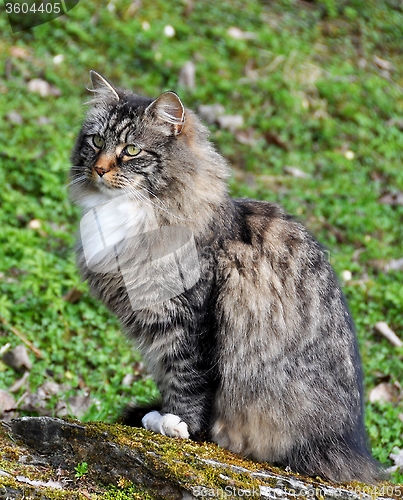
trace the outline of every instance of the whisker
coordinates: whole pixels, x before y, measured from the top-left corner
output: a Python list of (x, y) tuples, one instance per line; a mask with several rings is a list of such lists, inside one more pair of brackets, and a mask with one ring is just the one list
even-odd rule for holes
[(152, 206), (153, 206), (162, 211), (170, 215), (170, 216), (179, 220), (187, 220), (184, 218), (176, 215), (171, 212), (165, 205), (161, 200), (148, 190), (146, 188), (142, 187), (142, 189), (144, 189), (155, 197), (159, 203), (159, 204), (156, 203), (150, 199), (145, 196), (140, 190), (136, 190), (133, 186), (128, 186), (130, 187), (130, 191), (138, 200), (143, 202), (148, 206), (152, 208)]
[[(125, 187), (136, 199), (143, 202), (152, 209), (152, 205), (153, 206), (162, 211), (170, 215), (170, 216), (179, 220), (189, 220), (185, 218), (172, 213), (165, 204), (162, 200), (161, 200), (153, 193), (149, 189), (142, 185), (141, 189), (141, 190), (137, 189), (134, 186), (130, 185), (129, 181), (127, 178), (128, 183)], [(158, 203), (157, 203), (150, 199), (145, 196), (141, 191), (144, 190), (145, 191), (156, 199)]]
[(73, 178), (74, 179), (69, 180), (68, 185), (68, 186), (72, 186), (76, 184), (83, 183), (83, 182), (88, 180), (86, 176), (85, 175), (81, 175), (81, 176)]

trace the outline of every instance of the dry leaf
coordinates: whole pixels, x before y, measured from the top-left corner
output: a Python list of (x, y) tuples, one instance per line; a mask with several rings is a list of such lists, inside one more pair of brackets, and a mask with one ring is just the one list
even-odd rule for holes
[(403, 258), (399, 258), (401, 259), (393, 259), (389, 261), (385, 264), (385, 271), (398, 271), (403, 270)]
[(6, 116), (7, 120), (11, 123), (16, 125), (20, 125), (23, 123), (23, 119), (22, 117), (17, 111), (13, 110), (9, 112), (8, 112)]
[(27, 49), (17, 46), (12, 46), (9, 50), (10, 55), (15, 58), (20, 59), (29, 59), (30, 55)]
[(284, 168), (284, 172), (294, 177), (299, 178), (308, 178), (311, 176), (310, 175), (296, 167), (292, 166), (285, 166)]
[(238, 142), (245, 145), (252, 146), (256, 145), (257, 141), (257, 138), (256, 138), (254, 129), (250, 128), (246, 130), (239, 130), (235, 133), (235, 137)]
[(398, 448), (399, 447), (394, 447), (392, 451), (392, 453), (390, 453), (389, 458), (394, 462), (396, 470), (399, 469), (403, 469), (403, 450)]
[(48, 416), (52, 414), (52, 412), (46, 408), (47, 400), (48, 398), (44, 392), (39, 389), (36, 393), (32, 393), (26, 394), (24, 398), (20, 407), (21, 410), (30, 412), (34, 412), (42, 416)]
[(390, 343), (396, 347), (402, 347), (403, 343), (393, 330), (389, 327), (387, 323), (383, 321), (382, 321), (375, 323), (375, 329), (385, 337)]
[(52, 96), (59, 97), (61, 94), (61, 90), (56, 87), (45, 80), (37, 78), (28, 81), (28, 90), (31, 92), (40, 94), (43, 97)]
[(28, 355), (27, 348), (23, 345), (18, 345), (13, 349), (5, 353), (2, 358), (3, 362), (7, 365), (13, 368), (18, 371), (22, 372), (27, 370), (30, 371), (32, 367), (32, 363)]
[(240, 115), (222, 115), (217, 118), (217, 122), (220, 128), (228, 130), (232, 132), (242, 127), (244, 123), (244, 118)]
[(52, 119), (51, 119), (48, 117), (44, 116), (40, 116), (36, 121), (36, 123), (40, 126), (44, 126), (52, 124)]
[(16, 408), (16, 403), (13, 397), (6, 391), (0, 389), (0, 420), (4, 421), (8, 421), (15, 417), (14, 409)]
[(179, 74), (178, 85), (192, 91), (196, 89), (196, 67), (192, 61), (187, 61), (181, 69)]
[(392, 259), (388, 261), (384, 259), (374, 259), (369, 261), (369, 264), (374, 268), (379, 271), (387, 272), (394, 271), (399, 271), (403, 270), (403, 258), (399, 258), (401, 259)]
[(390, 383), (382, 382), (375, 387), (369, 394), (369, 399), (371, 403), (379, 402), (380, 403), (395, 403), (399, 400), (400, 392), (399, 388), (395, 385)]
[(74, 287), (66, 293), (62, 298), (66, 301), (73, 304), (76, 304), (80, 299), (83, 294), (84, 293), (80, 291), (75, 287)]
[(396, 126), (399, 130), (403, 131), (403, 119), (401, 118), (390, 118), (386, 123), (386, 125), (391, 126)]
[(268, 144), (273, 144), (287, 151), (288, 151), (288, 145), (283, 141), (279, 135), (273, 132), (267, 131), (266, 131), (264, 135), (266, 140)]
[(380, 197), (378, 201), (383, 204), (395, 206), (399, 205), (403, 205), (403, 192), (398, 191), (400, 192), (388, 193), (387, 193)]
[(53, 396), (58, 394), (63, 391), (68, 389), (70, 387), (66, 385), (65, 384), (61, 385), (53, 381), (46, 381), (40, 388), (47, 397)]
[(211, 125), (212, 124), (217, 123), (218, 117), (219, 117), (225, 114), (225, 108), (220, 104), (216, 103), (211, 105), (200, 105), (198, 108), (198, 113), (201, 118), (207, 123)]
[(9, 389), (9, 390), (11, 393), (15, 393), (19, 391), (26, 383), (29, 377), (29, 373), (27, 370), (22, 377), (15, 382), (14, 383)]
[(230, 37), (234, 39), (241, 40), (252, 40), (256, 39), (256, 34), (252, 32), (245, 32), (240, 29), (240, 28), (233, 26), (228, 29), (227, 32)]
[(386, 71), (390, 72), (394, 71), (394, 66), (391, 62), (374, 55), (373, 57), (373, 61), (378, 68), (384, 71)]
[(82, 418), (87, 411), (90, 407), (92, 403), (90, 396), (82, 395), (72, 396), (66, 401), (62, 401), (58, 402), (56, 406), (56, 413), (58, 417), (71, 416), (78, 418)]

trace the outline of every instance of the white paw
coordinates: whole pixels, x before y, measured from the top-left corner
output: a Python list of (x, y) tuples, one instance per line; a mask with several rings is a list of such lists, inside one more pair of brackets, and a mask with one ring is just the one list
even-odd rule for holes
[(142, 420), (142, 423), (145, 429), (153, 431), (169, 437), (189, 438), (188, 425), (177, 416), (173, 414), (169, 414), (161, 415), (158, 411), (154, 411), (145, 415)]

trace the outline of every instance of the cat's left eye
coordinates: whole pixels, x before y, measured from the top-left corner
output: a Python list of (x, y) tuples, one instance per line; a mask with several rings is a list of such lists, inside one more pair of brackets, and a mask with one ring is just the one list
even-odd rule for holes
[(133, 145), (129, 145), (124, 148), (124, 154), (128, 156), (134, 156), (138, 155), (141, 151), (141, 149)]
[(105, 145), (105, 141), (100, 135), (96, 134), (92, 136), (92, 141), (95, 147), (100, 148), (101, 148)]

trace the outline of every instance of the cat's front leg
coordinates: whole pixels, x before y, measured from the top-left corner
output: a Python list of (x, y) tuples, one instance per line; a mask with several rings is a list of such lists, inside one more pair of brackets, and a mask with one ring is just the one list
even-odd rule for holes
[(207, 430), (211, 412), (212, 393), (214, 384), (213, 370), (210, 366), (206, 366), (206, 357), (203, 352), (203, 348), (199, 347), (199, 336), (186, 331), (179, 332), (179, 328), (174, 328), (169, 332), (165, 331), (163, 342), (161, 338), (155, 339), (152, 346), (148, 346), (145, 356), (148, 366), (161, 394), (162, 402), (161, 409), (155, 408), (143, 417), (142, 424), (146, 429), (172, 437), (191, 438), (198, 437)]

